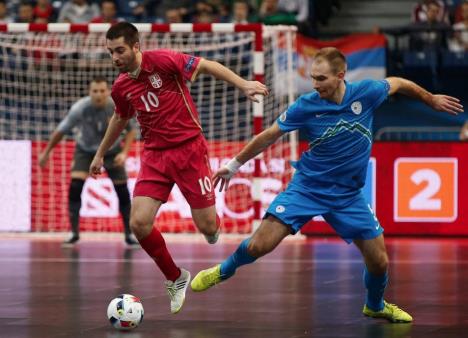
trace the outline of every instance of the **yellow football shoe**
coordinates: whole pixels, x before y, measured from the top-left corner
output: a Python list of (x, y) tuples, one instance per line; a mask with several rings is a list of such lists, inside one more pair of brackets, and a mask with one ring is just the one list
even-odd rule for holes
[(380, 311), (374, 311), (369, 308), (365, 305), (363, 309), (363, 314), (366, 316), (376, 318), (383, 318), (388, 320), (394, 323), (408, 323), (413, 321), (413, 318), (406, 312), (398, 307), (397, 305), (388, 303), (384, 301), (384, 308)]
[(221, 265), (220, 264), (208, 269), (200, 271), (193, 279), (191, 283), (191, 287), (194, 292), (201, 292), (206, 290), (213, 286), (222, 282), (221, 275)]

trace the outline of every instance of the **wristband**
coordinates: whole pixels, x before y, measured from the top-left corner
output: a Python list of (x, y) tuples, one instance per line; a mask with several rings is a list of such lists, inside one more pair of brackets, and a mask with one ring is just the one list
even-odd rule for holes
[(243, 164), (236, 160), (238, 159), (234, 158), (227, 163), (226, 163), (225, 167), (233, 174), (235, 174)]

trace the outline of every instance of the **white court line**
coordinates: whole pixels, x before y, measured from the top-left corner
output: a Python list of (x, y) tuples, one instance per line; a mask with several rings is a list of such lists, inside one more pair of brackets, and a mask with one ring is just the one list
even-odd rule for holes
[[(136, 259), (123, 259), (101, 258), (79, 258), (75, 259), (65, 258), (12, 258), (4, 257), (0, 259), (0, 263), (17, 262), (55, 263), (69, 263), (73, 262), (84, 263), (125, 263), (148, 264), (154, 264), (152, 260), (146, 258)], [(262, 259), (257, 262), (268, 264), (279, 264), (283, 263), (294, 264), (300, 263), (303, 264), (335, 264), (340, 263), (357, 264), (361, 264), (364, 262), (360, 259), (353, 259), (345, 260), (341, 259)], [(435, 260), (391, 260), (389, 264), (405, 264), (409, 265), (430, 264), (458, 264), (456, 265), (468, 264), (468, 260), (439, 260), (433, 259)], [(220, 263), (221, 259), (198, 259), (187, 258), (183, 259), (176, 259), (178, 263), (206, 263), (213, 264)]]

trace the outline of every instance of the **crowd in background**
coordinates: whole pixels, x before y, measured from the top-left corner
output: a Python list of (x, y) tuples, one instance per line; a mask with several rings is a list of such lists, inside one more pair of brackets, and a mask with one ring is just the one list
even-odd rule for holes
[(259, 22), (272, 25), (276, 24), (297, 25), (302, 32), (309, 35), (314, 35), (314, 22), (325, 22), (331, 14), (334, 7), (339, 7), (339, 0), (200, 0), (196, 1), (180, 0), (139, 0), (135, 1), (117, 0), (76, 0), (60, 1), (46, 0), (28, 1), (12, 0), (8, 1), (0, 0), (0, 23), (16, 22), (23, 23), (44, 23), (57, 22), (80, 23), (113, 23), (123, 20), (134, 22), (175, 23), (240, 23)]
[[(18, 22), (23, 23), (42, 23), (57, 22), (80, 23), (113, 23), (123, 20), (134, 22), (179, 23), (242, 23), (259, 22), (269, 25), (281, 24), (298, 26), (300, 32), (312, 36), (317, 36), (317, 23), (326, 24), (329, 18), (340, 6), (340, 0), (200, 0), (196, 1), (182, 0), (65, 0), (61, 1), (47, 0), (26, 1), (22, 0), (0, 0), (0, 23)], [(422, 0), (415, 3), (412, 15), (412, 23), (409, 28), (415, 32), (411, 34), (411, 49), (422, 50), (430, 48), (448, 47), (452, 51), (468, 50), (468, 0)]]
[(411, 49), (416, 50), (422, 50), (443, 48), (447, 48), (452, 51), (468, 51), (468, 0), (445, 2), (442, 0), (422, 0), (414, 8), (412, 15), (412, 24), (410, 28), (414, 31), (411, 35)]

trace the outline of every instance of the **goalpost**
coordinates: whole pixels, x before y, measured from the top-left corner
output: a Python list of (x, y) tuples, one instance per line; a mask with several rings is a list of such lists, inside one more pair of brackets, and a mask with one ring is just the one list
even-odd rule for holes
[[(97, 75), (106, 77), (111, 84), (117, 75), (105, 47), (105, 34), (109, 24), (0, 24), (0, 141), (28, 141), (31, 149), (30, 197), (31, 231), (68, 231), (68, 190), (74, 143), (70, 137), (55, 148), (47, 166), (42, 170), (38, 165), (38, 155), (45, 147), (52, 132), (74, 102), (87, 94), (88, 84)], [(250, 101), (237, 89), (210, 76), (202, 76), (189, 87), (199, 111), (201, 123), (208, 142), (212, 169), (216, 170), (236, 154), (253, 136), (258, 134), (273, 122), (295, 98), (293, 44), (295, 40), (295, 27), (268, 27), (256, 24), (135, 24), (140, 32), (142, 50), (168, 48), (218, 61), (244, 78), (264, 82), (270, 90), (270, 95), (257, 104)], [(296, 135), (292, 133), (285, 136), (267, 151), (242, 167), (240, 173), (233, 178), (227, 192), (216, 192), (216, 209), (223, 222), (225, 232), (248, 233), (257, 226), (264, 211), (276, 194), (282, 190), (293, 172), (288, 160), (294, 160), (298, 154)], [(109, 179), (105, 177), (96, 180), (88, 179), (83, 190), (80, 229), (87, 231), (120, 231), (122, 224), (118, 214), (117, 199)], [(175, 185), (167, 204), (163, 205), (155, 222), (162, 231), (177, 232), (195, 232), (188, 205)], [(142, 144), (136, 141), (126, 164), (131, 192), (139, 167), (139, 154)], [(0, 203), (9, 203), (13, 209), (25, 200), (11, 199)], [(0, 167), (0, 174), (11, 169), (14, 164), (9, 163), (7, 169)], [(214, 189), (201, 182), (205, 189)]]

